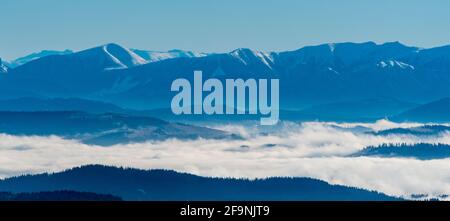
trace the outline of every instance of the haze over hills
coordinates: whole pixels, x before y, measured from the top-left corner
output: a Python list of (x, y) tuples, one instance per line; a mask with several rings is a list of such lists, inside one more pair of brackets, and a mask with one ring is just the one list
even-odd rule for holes
[(312, 119), (314, 118), (320, 120), (332, 120), (330, 121), (338, 120), (371, 119), (380, 119), (399, 114), (400, 112), (419, 106), (416, 104), (405, 102), (385, 97), (380, 97), (378, 98), (366, 99), (362, 100), (337, 102), (317, 105), (312, 106), (297, 112), (300, 114), (308, 116)]
[(96, 101), (87, 100), (76, 98), (54, 98), (50, 99), (27, 97), (23, 97), (21, 98), (4, 100), (0, 100), (0, 111), (15, 111), (22, 112), (45, 111), (78, 111), (92, 113), (131, 113), (131, 110), (126, 110), (112, 104)]
[(420, 106), (411, 109), (392, 117), (393, 120), (400, 121), (424, 122), (450, 122), (450, 98), (444, 98), (439, 100), (430, 102)]
[(4, 112), (0, 111), (0, 133), (4, 133), (12, 135), (31, 136), (47, 136), (54, 135), (69, 139), (75, 139), (83, 143), (107, 146), (109, 145), (164, 140), (171, 138), (184, 139), (196, 139), (200, 138), (211, 139), (241, 139), (238, 135), (215, 129), (178, 123), (173, 123), (150, 117), (134, 116), (125, 114), (107, 113), (97, 114), (73, 111), (50, 111), (28, 112)]
[[(388, 100), (398, 101), (400, 108), (403, 104), (424, 103), (450, 96), (450, 76), (446, 73), (450, 72), (450, 46), (427, 49), (406, 46), (398, 42), (379, 44), (367, 43), (339, 43), (305, 47), (294, 51), (278, 52), (263, 52), (242, 48), (228, 53), (201, 55), (180, 53), (172, 58), (170, 53), (159, 56), (171, 59), (148, 62), (143, 51), (127, 49), (116, 44), (110, 44), (67, 55), (49, 56), (34, 60), (9, 71), (7, 75), (0, 76), (0, 99), (8, 99), (22, 97), (64, 98), (73, 97), (107, 102), (126, 108), (141, 109), (168, 108), (173, 94), (170, 90), (170, 84), (174, 79), (182, 77), (192, 80), (193, 70), (202, 70), (205, 78), (280, 78), (280, 108), (300, 110), (310, 106), (329, 103), (356, 102), (384, 97)], [(380, 105), (381, 110), (374, 115), (382, 115), (404, 111), (410, 107), (386, 110), (382, 109), (385, 105)], [(153, 58), (147, 53), (147, 59), (159, 59), (157, 55)]]

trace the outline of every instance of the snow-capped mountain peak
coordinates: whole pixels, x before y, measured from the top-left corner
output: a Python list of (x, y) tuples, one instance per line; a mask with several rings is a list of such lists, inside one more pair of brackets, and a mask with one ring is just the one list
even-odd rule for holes
[(141, 57), (130, 50), (121, 46), (120, 45), (111, 43), (111, 44), (104, 45), (103, 44), (102, 49), (110, 58), (112, 60), (118, 65), (123, 68), (128, 68), (144, 64), (148, 63), (147, 62), (147, 61)]
[(89, 61), (96, 61), (102, 66), (104, 70), (123, 69), (145, 64), (148, 62), (141, 57), (130, 50), (117, 44), (111, 43), (100, 46), (75, 53), (74, 56), (78, 57), (81, 59)]
[(25, 64), (31, 61), (48, 56), (55, 55), (64, 55), (71, 54), (74, 52), (72, 51), (67, 49), (63, 51), (51, 50), (43, 50), (39, 52), (37, 52), (18, 58), (9, 62), (9, 67), (14, 68)]
[(155, 62), (165, 60), (167, 59), (180, 58), (203, 57), (208, 55), (208, 53), (198, 53), (190, 51), (186, 51), (177, 49), (166, 51), (154, 51), (146, 50), (132, 49), (130, 50), (144, 59), (148, 62)]

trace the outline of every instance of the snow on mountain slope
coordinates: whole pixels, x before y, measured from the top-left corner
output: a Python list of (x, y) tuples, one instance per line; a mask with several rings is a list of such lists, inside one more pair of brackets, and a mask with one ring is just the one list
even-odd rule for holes
[(386, 61), (380, 61), (377, 65), (378, 67), (385, 68), (393, 68), (397, 67), (401, 69), (409, 69), (414, 70), (415, 68), (415, 67), (409, 64), (395, 60), (390, 60)]
[(258, 51), (253, 50), (245, 48), (240, 48), (230, 52), (230, 55), (240, 60), (243, 64), (248, 65), (252, 63), (257, 63), (259, 62), (271, 69), (274, 64), (274, 57), (275, 53), (270, 53)]
[[(0, 98), (15, 98), (19, 96), (38, 97), (74, 97), (105, 101), (126, 107), (138, 109), (166, 107), (173, 95), (168, 89), (174, 79), (182, 77), (190, 79), (194, 70), (202, 70), (204, 78), (232, 79), (267, 78), (278, 78), (283, 85), (280, 89), (284, 107), (294, 109), (303, 108), (307, 106), (351, 100), (361, 100), (382, 96), (415, 103), (422, 103), (448, 96), (450, 92), (450, 46), (428, 49), (406, 46), (398, 42), (379, 44), (372, 42), (364, 43), (339, 43), (305, 47), (292, 51), (267, 53), (243, 48), (226, 53), (219, 53), (203, 55), (178, 51), (178, 55), (160, 53), (157, 62), (149, 62), (150, 54), (139, 56), (137, 50), (129, 50), (115, 44), (109, 44), (66, 55), (44, 57), (10, 70), (0, 81)], [(190, 56), (201, 56), (197, 57), (184, 58)]]
[(8, 65), (7, 67), (3, 62), (1, 58), (0, 59), (0, 73), (7, 73), (9, 68), (8, 69)]
[(166, 52), (158, 51), (151, 51), (135, 49), (129, 49), (144, 59), (148, 62), (153, 62), (160, 61), (168, 59), (184, 57), (186, 58), (195, 57), (201, 57), (209, 55), (206, 53), (198, 53), (190, 51), (176, 50), (171, 50)]
[(12, 68), (22, 65), (34, 60), (44, 57), (52, 55), (64, 55), (73, 53), (73, 51), (66, 49), (68, 50), (61, 51), (49, 50), (45, 50), (27, 55), (16, 59), (10, 62), (9, 66)]
[(117, 44), (111, 43), (104, 45), (98, 47), (89, 49), (76, 53), (77, 56), (87, 59), (91, 59), (93, 61), (101, 62), (104, 66), (104, 70), (120, 69), (132, 67), (148, 63), (144, 59), (130, 50)]

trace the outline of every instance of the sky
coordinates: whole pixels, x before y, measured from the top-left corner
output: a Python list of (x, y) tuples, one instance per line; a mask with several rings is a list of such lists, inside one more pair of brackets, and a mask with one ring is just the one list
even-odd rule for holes
[(34, 52), (46, 49), (59, 50), (69, 49), (80, 50), (112, 42), (131, 48), (165, 51), (172, 49), (192, 50), (198, 52), (226, 52), (243, 47), (266, 51), (296, 50), (302, 46), (333, 42), (357, 42), (374, 41), (378, 43), (393, 41), (399, 41), (405, 44), (428, 48), (443, 45), (450, 44), (450, 18), (448, 12), (450, 1), (444, 0), (372, 0), (244, 0), (68, 0), (0, 0), (0, 18), (2, 26), (0, 33), (0, 58), (10, 60)]

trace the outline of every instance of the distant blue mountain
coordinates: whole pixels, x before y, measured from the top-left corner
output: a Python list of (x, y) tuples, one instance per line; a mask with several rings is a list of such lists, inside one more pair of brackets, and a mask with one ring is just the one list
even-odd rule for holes
[(72, 139), (76, 139), (88, 144), (109, 145), (123, 143), (142, 142), (152, 140), (164, 140), (169, 138), (188, 139), (206, 138), (207, 139), (241, 139), (238, 135), (231, 134), (223, 131), (208, 128), (177, 123), (172, 123), (154, 118), (148, 117), (109, 113), (99, 114), (91, 114), (82, 112), (64, 111), (43, 111), (39, 112), (0, 112), (0, 133), (4, 133), (16, 135), (38, 135), (43, 136), (56, 135)]
[[(427, 49), (406, 46), (398, 42), (381, 44), (367, 43), (349, 43), (327, 44), (305, 47), (294, 51), (278, 52), (263, 52), (242, 48), (229, 53), (211, 54), (204, 56), (182, 56), (150, 63), (134, 52), (116, 44), (110, 44), (66, 55), (48, 56), (34, 60), (11, 70), (5, 75), (0, 75), (0, 99), (6, 99), (24, 97), (71, 97), (95, 100), (111, 103), (127, 108), (140, 109), (168, 108), (173, 94), (170, 90), (170, 84), (174, 79), (182, 77), (192, 79), (193, 70), (202, 70), (205, 78), (280, 78), (280, 103), (283, 110), (299, 110), (311, 106), (329, 103), (346, 103), (350, 106), (365, 106), (354, 102), (383, 97), (404, 103), (423, 103), (450, 96), (450, 76), (446, 73), (450, 72), (450, 46)], [(400, 110), (380, 106), (380, 110), (369, 115), (382, 115)], [(363, 108), (364, 112), (371, 111)]]
[[(162, 60), (183, 57), (198, 57), (207, 56), (207, 53), (197, 53), (190, 51), (179, 50), (159, 51), (154, 51), (135, 49), (128, 49), (137, 55), (136, 58), (146, 60), (142, 64), (149, 62), (161, 61)], [(23, 65), (31, 61), (42, 58), (47, 56), (58, 55), (66, 55), (74, 53), (74, 51), (67, 49), (63, 51), (51, 50), (45, 50), (27, 55), (13, 60), (7, 63), (9, 68), (15, 68), (19, 66)], [(109, 45), (114, 45), (113, 43)]]
[(428, 103), (411, 109), (392, 117), (392, 120), (399, 121), (427, 122), (450, 122), (450, 98), (445, 98), (439, 100)]
[(94, 165), (70, 169), (63, 172), (52, 174), (29, 175), (5, 179), (0, 181), (0, 191), (19, 192), (28, 192), (69, 190), (102, 194), (110, 194), (118, 196), (125, 200), (179, 200), (183, 201), (210, 200), (254, 200), (258, 201), (265, 200), (399, 200), (380, 193), (349, 187), (337, 185), (331, 185), (323, 181), (307, 178), (273, 178), (252, 180), (223, 178), (210, 178), (164, 170), (149, 170), (127, 169)]
[(126, 110), (115, 105), (99, 101), (95, 101), (83, 99), (75, 98), (36, 98), (29, 97), (25, 98), (21, 98), (4, 100), (0, 100), (0, 111), (21, 111), (25, 112), (42, 111), (79, 111), (93, 113), (127, 113), (134, 112), (130, 110)]
[[(165, 108), (146, 110), (135, 110), (122, 108), (114, 104), (98, 101), (76, 98), (42, 98), (25, 97), (21, 98), (0, 100), (0, 111), (10, 111), (15, 112), (19, 111), (26, 112), (53, 111), (78, 111), (90, 113), (115, 113), (132, 115), (137, 116), (145, 116), (154, 117), (170, 121), (184, 122), (189, 121), (209, 121), (207, 120), (222, 121), (258, 120), (262, 115), (174, 115), (170, 108)], [(285, 120), (306, 120), (311, 121), (315, 120), (332, 121), (347, 121), (368, 122), (396, 114), (417, 105), (400, 101), (388, 98), (375, 98), (358, 101), (339, 102), (313, 106), (299, 111), (287, 110), (280, 110), (280, 119)]]
[(316, 105), (299, 111), (298, 113), (319, 120), (323, 120), (340, 121), (344, 120), (349, 121), (369, 119), (379, 119), (398, 114), (401, 112), (412, 108), (418, 106), (417, 104), (409, 103), (386, 97), (378, 97), (380, 98), (365, 99), (356, 101), (338, 102)]
[(9, 62), (9, 64), (10, 68), (14, 68), (18, 66), (22, 65), (34, 60), (48, 56), (53, 55), (64, 55), (73, 53), (73, 51), (67, 49), (67, 50), (62, 51), (50, 50), (45, 50), (27, 55), (16, 59)]
[(406, 144), (383, 144), (379, 146), (374, 147), (374, 146), (367, 147), (357, 153), (350, 155), (355, 157), (362, 156), (391, 157), (395, 157), (416, 158), (422, 160), (442, 159), (446, 158), (450, 158), (450, 145), (444, 144), (436, 144), (421, 143), (412, 145)]

